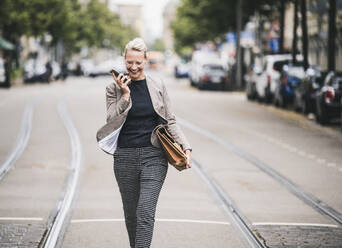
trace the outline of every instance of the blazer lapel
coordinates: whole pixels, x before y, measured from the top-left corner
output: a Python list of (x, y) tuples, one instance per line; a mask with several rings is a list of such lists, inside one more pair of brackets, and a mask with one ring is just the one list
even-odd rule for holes
[(166, 121), (166, 117), (161, 108), (163, 107), (162, 96), (161, 89), (158, 88), (156, 83), (148, 76), (146, 78), (147, 85), (151, 99), (153, 107), (157, 114), (161, 117)]

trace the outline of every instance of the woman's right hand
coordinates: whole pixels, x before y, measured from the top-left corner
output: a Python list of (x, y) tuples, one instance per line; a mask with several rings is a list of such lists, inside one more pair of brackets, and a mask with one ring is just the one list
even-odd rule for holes
[(123, 92), (123, 96), (125, 96), (129, 98), (130, 94), (130, 90), (128, 86), (131, 81), (130, 77), (121, 73), (120, 73), (117, 78), (113, 72), (112, 75), (115, 81), (118, 85), (122, 91)]

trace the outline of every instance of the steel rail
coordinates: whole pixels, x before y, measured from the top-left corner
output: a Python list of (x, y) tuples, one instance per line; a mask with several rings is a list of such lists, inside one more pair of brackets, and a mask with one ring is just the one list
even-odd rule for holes
[(297, 185), (289, 179), (270, 167), (270, 166), (248, 153), (243, 151), (227, 141), (200, 127), (197, 126), (185, 120), (178, 118), (178, 122), (183, 126), (191, 130), (201, 134), (213, 140), (221, 145), (241, 158), (245, 159), (247, 161), (257, 167), (276, 181), (282, 185), (290, 192), (296, 196), (319, 213), (328, 217), (340, 225), (342, 225), (342, 214), (336, 210), (331, 207), (327, 204), (313, 195), (304, 191)]
[(257, 248), (264, 248), (266, 247), (257, 237), (253, 232), (251, 228), (249, 223), (245, 217), (233, 202), (233, 201), (224, 191), (214, 179), (209, 176), (205, 169), (201, 166), (197, 160), (193, 159), (193, 164), (196, 171), (200, 176), (206, 183), (220, 204), (221, 208), (230, 220), (232, 225), (239, 233), (244, 242), (248, 247)]
[(58, 111), (61, 118), (68, 133), (70, 138), (71, 148), (71, 158), (68, 176), (63, 190), (62, 195), (58, 203), (56, 208), (50, 215), (47, 227), (39, 245), (40, 248), (50, 248), (61, 247), (63, 241), (65, 230), (70, 222), (71, 211), (78, 185), (80, 175), (81, 167), (81, 162), (82, 152), (80, 139), (76, 129), (71, 120), (66, 109), (65, 98), (59, 102), (58, 107)]
[(26, 106), (23, 114), (21, 127), (14, 148), (7, 158), (5, 162), (1, 165), (0, 170), (0, 180), (4, 178), (7, 173), (13, 168), (15, 163), (19, 159), (26, 147), (31, 134), (32, 126), (32, 122), (34, 110), (34, 103), (31, 103)]

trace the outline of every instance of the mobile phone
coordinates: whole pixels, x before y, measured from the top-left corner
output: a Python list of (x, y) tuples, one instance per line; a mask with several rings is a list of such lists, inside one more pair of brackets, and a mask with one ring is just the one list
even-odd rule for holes
[[(114, 73), (117, 78), (119, 74), (121, 74), (114, 69), (112, 69), (111, 71), (110, 69), (110, 74)], [(126, 75), (130, 75), (126, 72), (122, 74)]]
[[(110, 70), (110, 72), (111, 76), (113, 72), (117, 78), (118, 77), (120, 73), (118, 72), (114, 69)], [(126, 76), (130, 74), (126, 72), (122, 74)]]

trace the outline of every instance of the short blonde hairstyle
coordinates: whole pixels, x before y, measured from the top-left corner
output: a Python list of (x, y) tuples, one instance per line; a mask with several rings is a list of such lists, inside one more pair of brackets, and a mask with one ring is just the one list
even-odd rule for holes
[(124, 53), (124, 57), (126, 57), (126, 54), (127, 50), (131, 50), (140, 51), (144, 52), (144, 57), (147, 58), (146, 52), (147, 54), (147, 48), (145, 43), (143, 39), (138, 37), (128, 42), (125, 47)]

